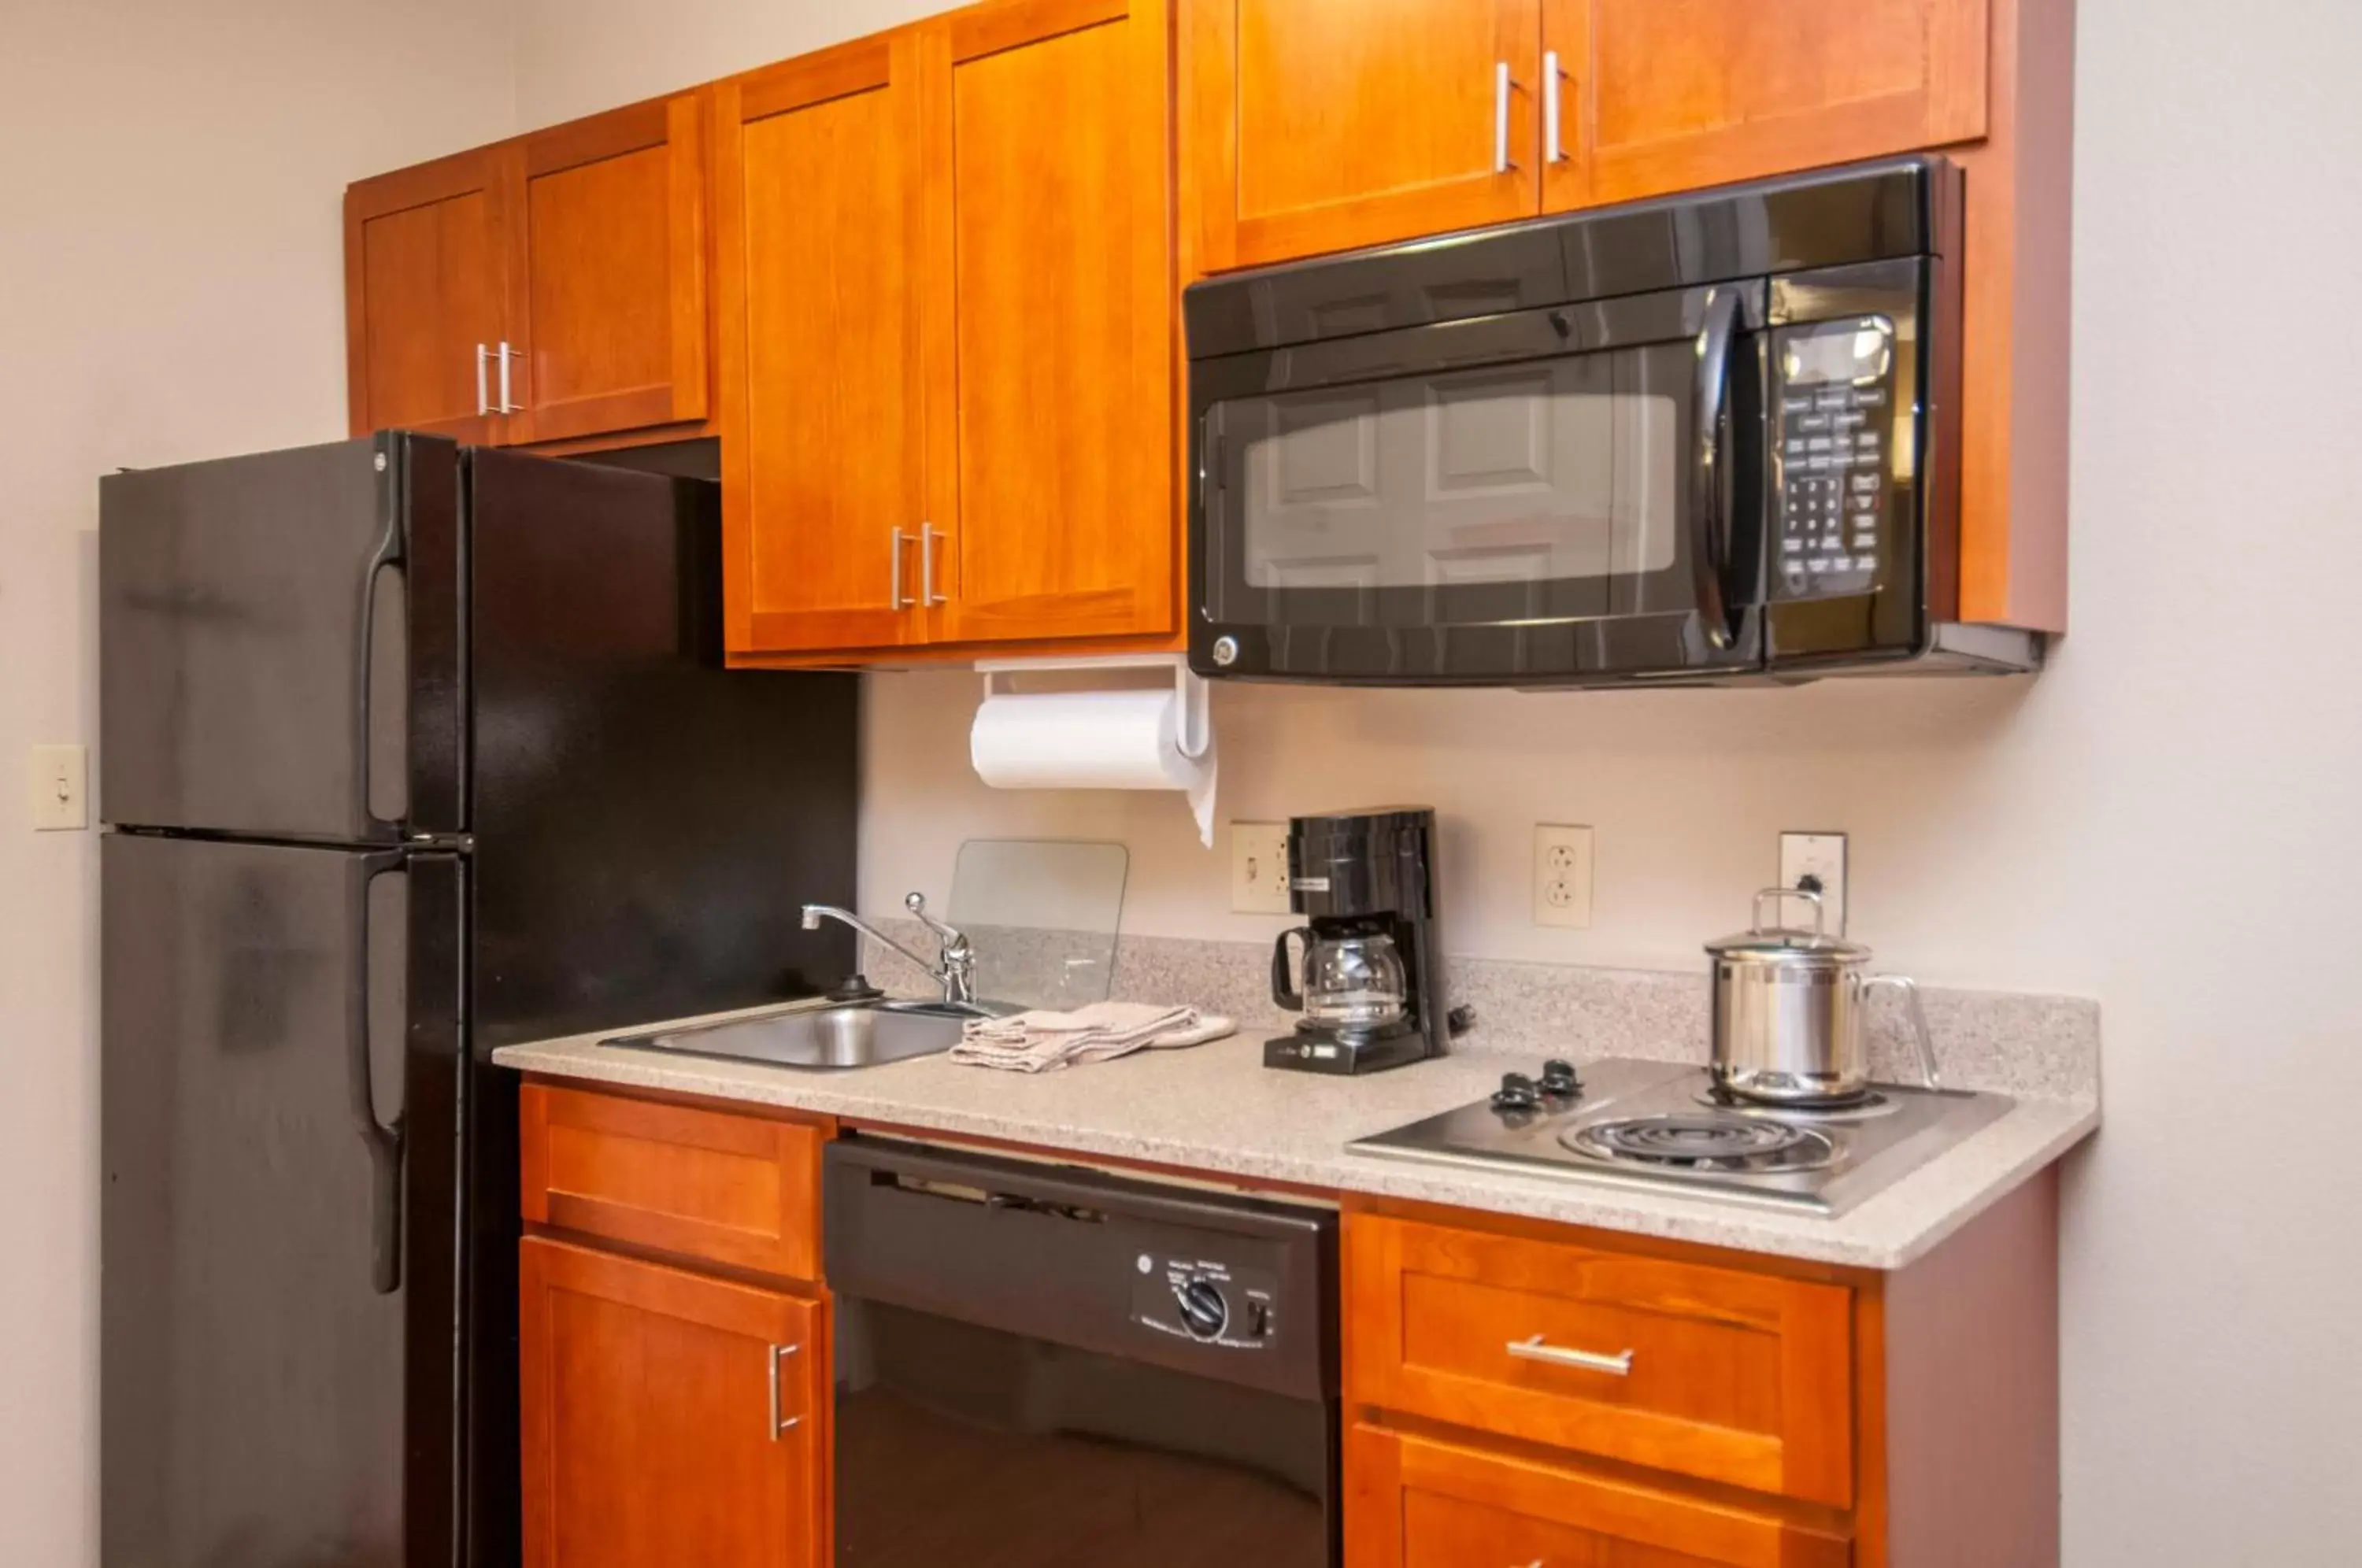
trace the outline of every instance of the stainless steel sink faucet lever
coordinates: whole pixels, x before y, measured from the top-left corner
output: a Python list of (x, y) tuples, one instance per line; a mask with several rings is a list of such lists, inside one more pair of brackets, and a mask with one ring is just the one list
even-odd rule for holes
[(905, 908), (941, 939), (941, 955), (931, 960), (845, 909), (823, 904), (805, 904), (801, 911), (801, 926), (807, 930), (817, 930), (823, 918), (838, 921), (916, 964), (943, 986), (945, 1002), (970, 1004), (975, 1003), (975, 955), (966, 933), (925, 912), (923, 894), (914, 891), (906, 896)]

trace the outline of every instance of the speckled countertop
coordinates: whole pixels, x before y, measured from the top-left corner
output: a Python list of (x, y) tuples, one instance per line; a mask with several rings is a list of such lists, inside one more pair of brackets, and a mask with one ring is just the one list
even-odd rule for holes
[[(1967, 1076), (2019, 1097), (2004, 1116), (1835, 1219), (1564, 1178), (1419, 1164), (1348, 1152), (1349, 1142), (1469, 1102), (1490, 1090), (1505, 1066), (1532, 1066), (1495, 1045), (1473, 1044), (1453, 1055), (1358, 1079), (1267, 1071), (1261, 1065), (1262, 1040), (1279, 1026), (1268, 1017), (1247, 1020), (1237, 1036), (1190, 1049), (1149, 1053), (1036, 1077), (955, 1065), (940, 1055), (852, 1071), (817, 1072), (599, 1045), (597, 1034), (503, 1047), (493, 1060), (525, 1072), (807, 1110), (855, 1121), (1016, 1143), (1227, 1176), (1439, 1203), (1848, 1265), (1889, 1269), (1905, 1266), (2097, 1128), (2097, 1010), (2071, 999), (1997, 998), (1982, 1009), (1975, 993), (1951, 993), (1941, 1010), (1952, 1021), (2033, 1019), (2041, 1066), (2029, 1082), (1999, 1069)], [(1678, 1048), (1636, 1049), (1629, 1034), (1602, 1040), (1577, 1030), (1594, 1048), (1565, 1048), (1577, 1062), (1615, 1054), (1680, 1059), (1694, 1053)], [(1590, 970), (1592, 988), (1646, 999), (1655, 977)], [(2015, 1064), (2007, 1041), (1989, 1033), (1980, 1043), (2003, 1068)], [(2087, 1032), (2090, 1061), (2061, 1075), (2059, 1059), (2078, 1059)]]

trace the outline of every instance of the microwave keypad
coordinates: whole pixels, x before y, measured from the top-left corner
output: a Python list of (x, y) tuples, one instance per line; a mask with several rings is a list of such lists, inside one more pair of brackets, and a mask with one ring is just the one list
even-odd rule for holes
[[(1886, 441), (1892, 420), (1891, 354), (1857, 349), (1879, 337), (1884, 323), (1845, 322), (1798, 328), (1783, 335), (1777, 415), (1781, 507), (1778, 552), (1772, 566), (1772, 593), (1783, 600), (1866, 592), (1878, 585), (1888, 493)], [(1871, 373), (1845, 377), (1847, 370)]]

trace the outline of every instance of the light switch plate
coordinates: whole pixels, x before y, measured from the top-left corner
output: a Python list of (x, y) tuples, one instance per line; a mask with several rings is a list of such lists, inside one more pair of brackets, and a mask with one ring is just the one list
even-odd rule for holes
[(1571, 928), (1589, 928), (1593, 917), (1594, 834), (1588, 825), (1537, 824), (1535, 834), (1533, 918), (1537, 925)]
[(87, 750), (82, 745), (37, 745), (31, 749), (28, 778), (28, 801), (32, 827), (37, 831), (75, 831), (88, 828), (87, 778)]
[(1291, 910), (1286, 875), (1286, 823), (1234, 821), (1230, 823), (1231, 864), (1231, 907), (1235, 912), (1287, 914)]
[[(1848, 836), (1843, 833), (1792, 832), (1780, 834), (1780, 886), (1793, 889), (1804, 886), (1808, 877), (1816, 880), (1821, 894), (1824, 930), (1832, 936), (1844, 936), (1847, 927)], [(1781, 923), (1809, 929), (1811, 922), (1809, 907), (1800, 900), (1789, 901), (1779, 917)]]

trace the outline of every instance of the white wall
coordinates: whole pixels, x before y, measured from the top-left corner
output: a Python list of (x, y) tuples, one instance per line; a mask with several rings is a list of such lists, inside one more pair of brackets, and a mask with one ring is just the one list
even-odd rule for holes
[(0, 24), (0, 1562), (40, 1568), (96, 1564), (96, 1380), (95, 834), (29, 833), (24, 778), (28, 745), (95, 740), (94, 573), (97, 476), (105, 471), (342, 436), (346, 429), (339, 197), (348, 180), (508, 134), (513, 127), (513, 39), (505, 6), (414, 0), (392, 10), (360, 0), (244, 0), (233, 6), (164, 0), (15, 0)]

